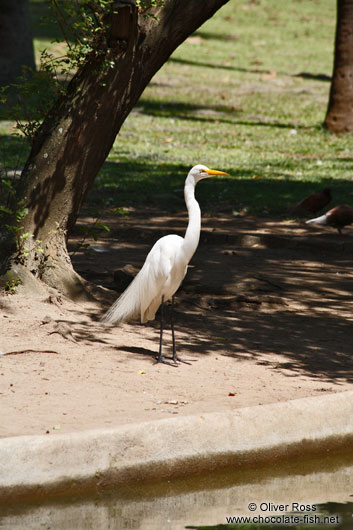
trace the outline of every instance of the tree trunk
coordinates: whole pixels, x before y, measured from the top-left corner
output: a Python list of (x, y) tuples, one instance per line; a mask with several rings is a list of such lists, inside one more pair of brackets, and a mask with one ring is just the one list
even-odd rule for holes
[[(23, 241), (22, 253), (15, 251), (0, 233), (0, 253), (6, 257), (2, 270), (21, 265), (49, 285), (53, 286), (73, 298), (82, 291), (82, 280), (73, 271), (66, 247), (67, 236), (75, 223), (83, 202), (98, 172), (106, 158), (123, 123), (150, 80), (177, 47), (206, 20), (229, 0), (203, 0), (201, 10), (199, 0), (167, 0), (157, 13), (158, 21), (142, 18), (137, 25), (137, 14), (126, 46), (126, 41), (114, 41), (104, 56), (89, 57), (71, 81), (66, 95), (58, 101), (45, 120), (34, 140), (32, 149), (22, 175), (19, 199), (24, 199), (28, 212), (23, 221), (23, 233), (29, 234)], [(115, 67), (101, 70), (101, 61), (115, 60)]]
[(329, 131), (335, 133), (342, 133), (353, 132), (353, 0), (337, 0), (337, 18), (335, 48), (333, 76), (327, 113), (324, 124)]
[(25, 65), (33, 69), (35, 68), (34, 55), (30, 22), (29, 7), (29, 0), (0, 0), (0, 86), (7, 85), (15, 82), (22, 72), (22, 66)]

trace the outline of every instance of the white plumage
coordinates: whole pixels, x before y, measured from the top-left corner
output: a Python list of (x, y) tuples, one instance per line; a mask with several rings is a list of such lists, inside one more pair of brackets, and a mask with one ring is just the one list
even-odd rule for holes
[(169, 300), (177, 290), (183, 279), (187, 271), (188, 259), (183, 247), (184, 239), (177, 235), (173, 234), (165, 236), (158, 240), (152, 248), (147, 256), (143, 266), (137, 275), (128, 287), (110, 308), (103, 318), (104, 321), (111, 324), (127, 321), (136, 317), (140, 317), (142, 323), (153, 320), (162, 300), (162, 295), (165, 301)]
[(328, 215), (324, 214), (323, 215), (316, 218), (315, 218), (305, 221), (306, 224), (321, 224), (326, 225), (327, 223), (327, 216)]
[[(227, 175), (227, 173), (210, 169), (202, 165), (197, 165), (191, 169), (186, 179), (184, 189), (184, 195), (189, 217), (187, 229), (184, 238), (175, 234), (168, 235), (161, 238), (155, 243), (146, 258), (144, 265), (128, 287), (111, 307), (101, 320), (112, 324), (127, 321), (138, 316), (143, 323), (154, 319), (159, 306), (171, 298), (179, 287), (187, 271), (187, 267), (198, 245), (201, 226), (201, 211), (194, 195), (195, 187), (200, 180), (215, 175)], [(173, 340), (173, 361), (182, 360), (177, 357), (175, 349), (174, 330), (172, 326)], [(161, 330), (160, 349), (158, 361), (162, 361), (161, 352), (163, 324), (161, 319)]]

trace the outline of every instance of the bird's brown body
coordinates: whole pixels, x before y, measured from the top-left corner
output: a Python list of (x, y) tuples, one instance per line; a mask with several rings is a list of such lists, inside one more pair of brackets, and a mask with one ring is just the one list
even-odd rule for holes
[(340, 234), (342, 233), (342, 228), (353, 223), (353, 208), (347, 205), (341, 205), (335, 207), (331, 209), (323, 215), (317, 218), (306, 221), (307, 224), (322, 224), (331, 226), (337, 229)]
[(289, 208), (292, 213), (300, 213), (304, 214), (309, 212), (315, 214), (324, 208), (330, 202), (332, 198), (330, 189), (326, 188), (319, 192), (306, 197), (301, 201), (294, 206)]

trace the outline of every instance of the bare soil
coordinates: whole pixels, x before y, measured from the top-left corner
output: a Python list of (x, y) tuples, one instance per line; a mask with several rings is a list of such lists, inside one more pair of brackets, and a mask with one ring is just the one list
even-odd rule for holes
[[(155, 363), (159, 334), (158, 321), (144, 325), (133, 323), (111, 328), (102, 325), (98, 320), (116, 296), (106, 289), (106, 295), (90, 301), (71, 301), (63, 297), (34, 292), (30, 295), (18, 288), (16, 294), (0, 297), (0, 351), (6, 355), (0, 355), (0, 402), (1, 410), (0, 437), (33, 434), (54, 434), (96, 428), (113, 427), (127, 423), (215, 411), (229, 411), (239, 408), (352, 389), (353, 375), (352, 348), (353, 313), (352, 277), (353, 228), (347, 228), (343, 237), (328, 227), (308, 227), (300, 222), (221, 215), (216, 217), (203, 217), (203, 231), (199, 247), (177, 296), (176, 316), (178, 355), (195, 361), (175, 367)], [(114, 285), (113, 272), (129, 264), (138, 269), (154, 241), (167, 232), (183, 233), (186, 223), (185, 212), (169, 217), (153, 209), (119, 219), (107, 219), (115, 229), (97, 242), (89, 241), (92, 247), (72, 255), (76, 270), (89, 281), (110, 288), (123, 289), (124, 278), (118, 273)], [(165, 336), (165, 355), (171, 355), (170, 331)], [(78, 234), (69, 243), (73, 249), (80, 238)]]

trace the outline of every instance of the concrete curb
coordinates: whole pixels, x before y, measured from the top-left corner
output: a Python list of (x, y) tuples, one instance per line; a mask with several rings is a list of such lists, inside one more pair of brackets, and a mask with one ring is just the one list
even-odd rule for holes
[(222, 468), (231, 468), (290, 458), (296, 455), (304, 456), (353, 447), (353, 391), (312, 398), (305, 398), (267, 405), (237, 409), (230, 413), (212, 413), (126, 425), (113, 429), (88, 431), (51, 436), (23, 436), (0, 439), (0, 502), (17, 499), (83, 491), (111, 485), (119, 486), (190, 475)]

